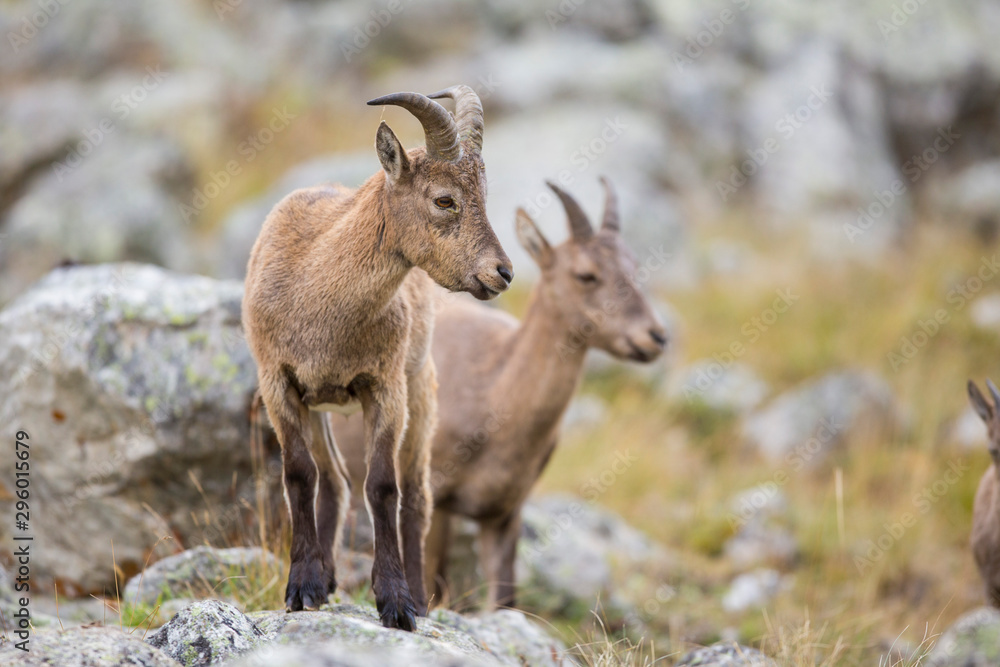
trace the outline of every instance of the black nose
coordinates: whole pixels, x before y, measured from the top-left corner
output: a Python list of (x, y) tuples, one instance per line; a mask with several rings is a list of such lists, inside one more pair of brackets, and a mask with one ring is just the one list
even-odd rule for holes
[(651, 338), (661, 347), (665, 346), (667, 342), (667, 338), (664, 332), (660, 330), (656, 329), (651, 329), (649, 333)]
[(513, 272), (506, 266), (501, 265), (497, 267), (497, 271), (502, 278), (509, 284), (513, 281)]

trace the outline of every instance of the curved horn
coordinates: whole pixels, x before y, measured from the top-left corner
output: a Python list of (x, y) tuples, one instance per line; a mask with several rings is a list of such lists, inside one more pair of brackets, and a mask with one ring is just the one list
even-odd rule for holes
[(993, 398), (995, 406), (1000, 410), (1000, 392), (991, 380), (987, 378), (986, 383)]
[(554, 183), (550, 181), (546, 181), (547, 184), (560, 199), (566, 211), (571, 234), (573, 238), (579, 241), (587, 240), (593, 236), (593, 229), (578, 202)]
[(393, 105), (403, 107), (419, 120), (424, 129), (427, 152), (428, 156), (434, 159), (450, 162), (457, 161), (461, 155), (461, 148), (458, 142), (458, 127), (447, 110), (439, 104), (420, 94), (403, 92), (391, 94), (368, 101), (367, 105)]
[(599, 178), (605, 190), (605, 205), (603, 218), (601, 228), (605, 230), (616, 232), (620, 232), (620, 224), (617, 194), (610, 181), (604, 175)]
[(429, 95), (431, 99), (451, 98), (455, 100), (456, 108), (455, 116), (462, 145), (477, 153), (481, 153), (483, 138), (484, 120), (483, 108), (479, 97), (473, 89), (465, 85), (456, 85)]

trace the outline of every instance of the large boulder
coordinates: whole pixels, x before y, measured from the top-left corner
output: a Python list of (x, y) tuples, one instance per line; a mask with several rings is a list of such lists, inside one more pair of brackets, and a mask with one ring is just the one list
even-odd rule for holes
[(967, 613), (952, 625), (936, 643), (924, 663), (930, 667), (984, 667), (1000, 664), (1000, 610), (989, 607), (983, 607)]
[[(244, 498), (252, 498), (249, 406), (256, 386), (256, 369), (240, 330), (241, 284), (172, 273), (155, 267), (126, 264), (58, 268), (0, 313), (0, 432), (10, 443), (19, 429), (29, 433), (31, 448), (31, 509), (30, 533), (36, 538), (31, 572), (43, 590), (57, 580), (65, 594), (114, 589), (114, 567), (129, 577), (141, 569), (154, 545), (162, 556), (177, 548), (160, 538), (172, 535), (188, 542), (219, 542), (241, 532)], [(278, 483), (281, 466), (261, 467), (262, 481)], [(3, 485), (14, 479), (14, 456), (2, 462)], [(0, 507), (12, 514), (12, 487), (4, 490)], [(0, 528), (3, 544), (10, 544), (10, 525)]]
[(905, 420), (894, 393), (884, 379), (868, 371), (845, 370), (831, 373), (784, 393), (763, 408), (750, 415), (743, 424), (742, 433), (743, 439), (771, 461), (785, 461), (793, 470), (816, 466), (841, 444), (858, 438), (883, 436), (903, 427)]
[(687, 653), (676, 663), (676, 667), (777, 667), (777, 663), (756, 649), (729, 643), (718, 643), (708, 646), (693, 650)]
[(72, 148), (62, 160), (49, 164), (24, 186), (24, 191), (6, 214), (2, 229), (6, 239), (0, 246), (0, 260), (4, 277), (0, 291), (0, 303), (7, 301), (62, 261), (95, 262), (131, 260), (155, 263), (177, 269), (188, 268), (192, 238), (179, 205), (188, 194), (193, 177), (191, 165), (177, 144), (166, 139), (131, 136), (128, 140), (94, 130), (102, 140), (93, 139), (76, 145), (90, 148)]
[(129, 580), (124, 590), (124, 599), (127, 604), (155, 605), (160, 598), (187, 598), (210, 597), (224, 592), (226, 582), (232, 578), (245, 578), (248, 572), (278, 571), (281, 565), (274, 555), (258, 547), (215, 548), (200, 546), (165, 558), (155, 563)]
[(0, 664), (28, 667), (116, 667), (120, 665), (129, 665), (135, 667), (177, 667), (178, 663), (168, 655), (143, 641), (141, 630), (123, 630), (117, 626), (107, 627), (102, 626), (73, 628), (62, 631), (57, 627), (34, 632), (27, 643), (28, 653), (18, 649), (13, 642), (6, 642), (0, 645)]

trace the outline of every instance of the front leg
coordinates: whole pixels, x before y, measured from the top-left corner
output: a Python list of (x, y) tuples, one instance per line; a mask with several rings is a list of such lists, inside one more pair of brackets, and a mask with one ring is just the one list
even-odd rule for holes
[(437, 389), (435, 368), (432, 360), (428, 359), (421, 371), (410, 379), (408, 391), (408, 417), (406, 433), (399, 451), (401, 490), (400, 527), (404, 567), (409, 589), (414, 601), (417, 614), (423, 616), (427, 614), (427, 601), (425, 589), (425, 545), (428, 531), (433, 500), (429, 479), (431, 441), (437, 418)]
[(416, 609), (404, 576), (399, 547), (397, 514), (399, 510), (399, 491), (397, 487), (396, 468), (397, 451), (401, 435), (405, 428), (406, 386), (404, 381), (380, 390), (367, 388), (360, 392), (366, 425), (366, 453), (368, 468), (364, 491), (373, 526), (374, 538), (374, 562), (372, 572), (372, 584), (382, 624), (386, 627), (412, 631), (416, 629)]
[(519, 506), (511, 514), (500, 520), (480, 523), (480, 562), (487, 585), (487, 610), (492, 610), (498, 607), (514, 607), (516, 602), (515, 593), (515, 568), (516, 550), (521, 527)]
[(285, 602), (287, 610), (317, 609), (327, 601), (327, 595), (336, 589), (333, 572), (321, 550), (316, 529), (314, 507), (317, 470), (309, 451), (312, 437), (308, 411), (295, 390), (286, 383), (261, 377), (261, 390), (269, 415), (281, 445), (284, 487), (292, 525), (291, 565), (286, 589)]

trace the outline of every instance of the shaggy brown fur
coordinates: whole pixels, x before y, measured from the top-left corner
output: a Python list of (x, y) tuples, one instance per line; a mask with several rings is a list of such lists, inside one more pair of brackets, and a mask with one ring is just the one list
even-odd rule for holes
[(1000, 394), (991, 381), (987, 380), (993, 403), (987, 401), (974, 382), (969, 380), (968, 391), (972, 405), (986, 424), (988, 431), (988, 447), (993, 463), (981, 479), (974, 502), (971, 545), (976, 563), (984, 583), (987, 600), (994, 606), (1000, 607), (1000, 473), (997, 468), (1000, 463)]
[(377, 542), (372, 576), (378, 609), (384, 626), (414, 630), (416, 614), (426, 613), (422, 555), (431, 511), (428, 478), (429, 444), (436, 420), (435, 368), (429, 352), (433, 326), (432, 279), (448, 289), (468, 291), (485, 300), (505, 290), (512, 275), (510, 264), (485, 215), (485, 175), (478, 144), (465, 140), (458, 146), (459, 130), (469, 122), (470, 95), (482, 114), (471, 88), (455, 87), (457, 124), (437, 103), (416, 94), (399, 94), (378, 100), (407, 106), (424, 124), (429, 149), (406, 152), (385, 122), (378, 127), (376, 149), (383, 168), (354, 192), (341, 187), (315, 187), (292, 192), (271, 211), (250, 256), (243, 315), (247, 340), (258, 365), (260, 391), (282, 447), (284, 484), (292, 522), (291, 570), (285, 595), (288, 610), (317, 609), (335, 589), (334, 551), (349, 499), (346, 469), (320, 411), (364, 411), (365, 494)]
[[(523, 323), (502, 312), (465, 301), (449, 300), (440, 306), (432, 351), (440, 374), (440, 424), (434, 437), (431, 480), (435, 502), (433, 526), (428, 543), (428, 574), (437, 585), (437, 600), (442, 600), (451, 514), (473, 518), (480, 525), (480, 555), (483, 573), (488, 583), (488, 606), (514, 606), (514, 566), (522, 506), (549, 459), (558, 440), (560, 421), (579, 382), (587, 349), (595, 346), (623, 359), (649, 361), (656, 358), (667, 344), (664, 327), (633, 280), (634, 258), (619, 236), (616, 202), (608, 183), (605, 221), (596, 234), (574, 200), (557, 188), (569, 215), (571, 238), (557, 247), (551, 247), (524, 211), (517, 211), (518, 238), (542, 269)], [(357, 419), (331, 418), (353, 475), (363, 474), (362, 435)]]

